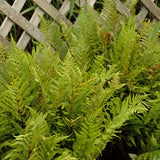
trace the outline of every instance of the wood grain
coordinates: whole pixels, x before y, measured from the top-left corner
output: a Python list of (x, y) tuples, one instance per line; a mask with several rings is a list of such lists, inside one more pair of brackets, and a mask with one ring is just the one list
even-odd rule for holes
[(45, 0), (33, 0), (38, 6), (50, 16), (59, 24), (61, 24), (61, 21), (63, 21), (67, 24), (73, 24), (64, 16), (53, 6)]
[[(14, 23), (7, 17), (6, 17), (2, 24), (0, 28), (0, 32), (1, 36), (6, 37), (8, 34), (11, 28)], [(13, 7), (16, 11), (17, 9), (17, 12), (20, 12), (24, 5), (26, 1), (27, 0), (15, 0), (12, 6), (12, 9)]]
[(12, 20), (24, 30), (35, 39), (38, 41), (40, 41), (44, 39), (45, 37), (43, 33), (36, 27), (32, 24), (27, 21), (19, 12), (11, 7), (6, 1), (2, 0), (0, 0), (0, 11), (1, 11), (8, 17)]

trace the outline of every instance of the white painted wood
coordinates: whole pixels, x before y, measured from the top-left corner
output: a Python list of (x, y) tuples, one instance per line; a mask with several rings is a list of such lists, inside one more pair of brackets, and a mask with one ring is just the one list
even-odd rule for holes
[[(55, 23), (55, 21), (60, 24), (62, 19), (66, 24), (71, 24), (71, 23), (65, 16), (65, 14), (69, 11), (70, 7), (71, 0), (65, 0), (62, 5), (59, 11), (53, 6), (50, 4), (51, 0), (32, 0), (40, 7), (37, 7), (29, 22), (19, 13), (27, 0), (15, 0), (12, 6), (12, 7), (4, 0), (0, 0), (0, 11), (1, 11), (7, 16), (0, 27), (0, 41), (9, 45), (8, 41), (4, 39), (8, 34), (13, 24), (14, 23), (15, 23), (21, 27), (24, 31), (17, 43), (20, 47), (24, 49), (28, 43), (31, 37), (32, 37), (38, 41), (40, 41), (46, 37), (44, 35), (37, 27), (39, 23), (39, 16), (43, 16), (45, 12), (53, 18)], [(135, 22), (138, 23), (144, 19), (149, 11), (151, 11), (156, 17), (158, 21), (160, 18), (160, 8), (158, 8), (154, 2), (154, 0), (141, 0), (141, 1), (144, 5), (141, 10), (139, 16), (137, 17)], [(125, 14), (128, 18), (131, 14), (129, 9), (119, 0), (115, 0), (117, 9), (121, 14)], [(85, 7), (86, 3), (87, 3), (92, 6), (95, 4), (96, 0), (80, 0), (80, 5)], [(79, 5), (79, 0), (76, 0), (76, 5)]]
[(118, 11), (122, 14), (124, 14), (128, 17), (130, 17), (130, 10), (119, 0), (115, 0), (116, 4), (116, 7)]
[[(4, 37), (6, 37), (8, 34), (13, 24), (13, 20), (12, 22), (8, 17), (6, 17), (2, 24), (0, 28), (0, 35)], [(26, 1), (27, 0), (15, 0), (12, 6), (12, 9), (13, 7), (16, 11), (17, 9), (17, 12), (20, 12), (24, 5)]]
[(96, 0), (88, 0), (88, 4), (90, 4), (92, 6), (95, 4)]
[(35, 39), (38, 41), (40, 41), (45, 38), (44, 34), (36, 27), (33, 24), (29, 23), (19, 12), (12, 8), (11, 7), (6, 1), (2, 0), (0, 0), (0, 11), (1, 11), (7, 16), (11, 19), (24, 30)]
[[(40, 20), (39, 16), (42, 17), (43, 17), (44, 13), (38, 6), (35, 11), (30, 20), (30, 23), (34, 25), (36, 28), (40, 22)], [(25, 49), (31, 38), (31, 36), (25, 31), (23, 31), (23, 32), (17, 43), (17, 45), (24, 49)], [(50, 0), (46, 0), (50, 3), (52, 1)]]
[[(91, 6), (93, 6), (95, 4), (96, 0), (86, 0), (88, 1), (84, 0), (81, 0), (80, 3), (81, 7), (85, 6), (87, 3)], [(76, 3), (78, 6), (79, 4), (79, 0), (77, 0)]]
[(50, 16), (59, 24), (61, 24), (61, 21), (63, 21), (67, 24), (73, 24), (64, 16), (53, 6), (45, 0), (33, 0), (38, 6)]
[[(59, 11), (62, 15), (64, 15), (69, 11), (70, 7), (70, 2), (72, 1), (68, 0), (65, 0), (62, 5)], [(88, 4), (90, 4), (92, 7), (96, 1), (97, 0), (88, 0), (88, 2), (87, 0)], [(80, 0), (80, 5), (83, 6), (87, 3), (86, 2), (85, 0)], [(76, 0), (76, 4), (79, 5), (79, 0)]]
[(60, 11), (61, 14), (64, 15), (67, 13), (70, 7), (70, 0), (65, 0), (62, 5), (59, 11)]
[[(136, 25), (137, 24), (144, 20), (147, 15), (149, 11), (146, 7), (143, 6), (140, 11), (138, 16), (135, 21)], [(141, 24), (136, 28), (139, 30), (144, 26)], [(156, 0), (151, 0), (153, 2)]]
[(152, 0), (141, 0), (142, 2), (146, 7), (147, 8), (148, 8), (150, 12), (152, 12), (157, 19), (160, 20), (160, 8), (158, 8), (158, 7), (155, 3), (154, 4)]
[(5, 38), (0, 35), (0, 43), (1, 43), (6, 47), (10, 47), (10, 42)]

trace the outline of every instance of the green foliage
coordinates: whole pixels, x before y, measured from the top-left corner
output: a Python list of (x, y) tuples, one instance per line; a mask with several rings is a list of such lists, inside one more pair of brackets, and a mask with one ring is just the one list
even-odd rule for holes
[[(3, 46), (0, 46), (0, 152), (0, 159), (22, 159), (71, 160), (82, 159), (91, 160), (98, 159), (104, 149), (118, 140), (119, 147), (125, 145), (133, 149), (138, 148), (138, 151), (131, 154), (133, 158), (140, 159), (158, 159), (160, 154), (160, 136), (160, 120), (159, 116), (160, 110), (160, 92), (159, 88), (160, 72), (159, 63), (160, 57), (159, 53), (160, 49), (157, 36), (151, 41), (151, 34), (154, 31), (149, 22), (143, 24), (145, 28), (138, 33), (134, 24), (134, 18), (126, 19), (119, 16), (116, 10), (110, 11), (116, 8), (113, 0), (104, 2), (104, 8), (101, 15), (89, 7), (85, 10), (81, 10), (80, 14), (74, 26), (67, 26), (62, 22), (61, 26), (42, 19), (41, 25), (41, 29), (45, 34), (49, 44), (41, 43), (36, 45), (31, 54), (19, 49), (13, 41), (10, 50), (6, 50)], [(106, 37), (106, 32), (110, 32), (111, 37)], [(131, 153), (126, 150), (127, 154)]]
[(159, 21), (155, 28), (152, 34), (151, 39), (152, 40), (153, 40), (155, 36), (156, 36), (159, 31), (160, 27), (160, 23)]
[(114, 0), (109, 0), (107, 1), (108, 0), (104, 1), (104, 7), (101, 14), (102, 16), (104, 25), (108, 32), (111, 32), (115, 34), (117, 31), (118, 33), (120, 22), (120, 15), (116, 12), (118, 12), (116, 8), (116, 4)]

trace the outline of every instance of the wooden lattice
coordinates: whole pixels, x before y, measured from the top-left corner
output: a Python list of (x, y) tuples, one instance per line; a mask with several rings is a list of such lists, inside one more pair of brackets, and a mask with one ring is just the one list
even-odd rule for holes
[[(61, 19), (62, 20), (67, 24), (72, 24), (65, 16), (68, 11), (70, 7), (71, 0), (65, 0), (62, 5), (59, 11), (54, 6), (50, 4), (52, 0), (33, 0), (34, 3), (36, 3), (38, 7), (35, 10), (30, 20), (29, 21), (24, 18), (20, 12), (25, 4), (27, 0), (15, 0), (12, 6), (8, 4), (6, 0), (0, 0), (0, 10), (6, 17), (0, 27), (0, 41), (6, 45), (7, 46), (11, 45), (10, 44), (10, 43), (6, 38), (10, 31), (14, 23), (18, 25), (23, 31), (22, 35), (20, 37), (17, 42), (17, 45), (24, 49), (25, 49), (31, 38), (33, 38), (38, 41), (40, 41), (45, 38), (44, 34), (39, 30), (37, 26), (38, 26), (40, 21), (39, 16), (43, 17), (44, 13), (45, 13), (52, 17), (55, 22), (60, 23)], [(159, 21), (160, 19), (160, 10), (154, 2), (154, 0), (141, 0), (141, 1), (143, 5), (141, 8), (140, 13), (136, 20), (136, 23), (138, 23), (144, 19), (145, 19), (149, 11), (150, 12), (154, 15), (155, 18), (154, 21)], [(125, 14), (128, 18), (130, 15), (130, 10), (119, 0), (115, 0), (117, 9), (121, 14)], [(96, 3), (96, 0), (84, 0), (80, 0), (81, 7), (82, 5), (83, 7), (87, 3), (92, 6)], [(79, 5), (79, 0), (77, 0), (76, 4)]]

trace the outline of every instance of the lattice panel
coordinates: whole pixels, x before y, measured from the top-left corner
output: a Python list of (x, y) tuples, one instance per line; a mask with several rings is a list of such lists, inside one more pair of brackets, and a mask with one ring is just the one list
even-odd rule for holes
[[(64, 1), (60, 9), (58, 10), (52, 5), (51, 4), (51, 0), (33, 0), (33, 2), (37, 4), (37, 8), (35, 9), (33, 14), (30, 19), (31, 20), (25, 20), (27, 19), (20, 14), (20, 13), (25, 4), (27, 0), (15, 0), (12, 6), (8, 4), (6, 0), (0, 0), (0, 11), (6, 15), (6, 17), (0, 27), (0, 41), (4, 43), (7, 46), (11, 45), (10, 44), (8, 40), (6, 38), (9, 33), (10, 32), (13, 25), (14, 24), (18, 25), (23, 31), (23, 32), (17, 42), (17, 45), (24, 49), (25, 49), (31, 38), (33, 38), (38, 41), (40, 41), (45, 38), (44, 34), (38, 29), (38, 26), (40, 22), (39, 16), (42, 17), (45, 13), (52, 17), (54, 21), (58, 23), (62, 20), (67, 24), (73, 24), (66, 18), (66, 14), (70, 8), (70, 5), (71, 1), (69, 0), (64, 0)], [(154, 0), (141, 0), (141, 1), (143, 5), (140, 10), (139, 15), (136, 20), (136, 23), (138, 23), (146, 18), (146, 17), (149, 11), (150, 12), (155, 16), (154, 21), (159, 21), (160, 17), (160, 9), (154, 2)], [(128, 17), (132, 14), (130, 14), (130, 9), (125, 6), (120, 0), (115, 0), (117, 9), (119, 13), (124, 14)], [(82, 5), (83, 7), (87, 3), (93, 7), (96, 2), (96, 0), (88, 0), (86, 3), (86, 0), (80, 0), (81, 7)], [(79, 5), (79, 0), (77, 0), (75, 4)]]

